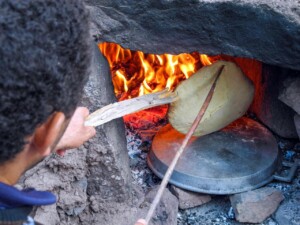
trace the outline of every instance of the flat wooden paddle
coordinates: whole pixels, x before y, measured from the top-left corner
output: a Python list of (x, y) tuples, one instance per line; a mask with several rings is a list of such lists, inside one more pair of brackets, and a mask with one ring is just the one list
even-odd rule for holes
[(122, 117), (126, 115), (146, 109), (161, 105), (167, 104), (178, 100), (177, 94), (166, 89), (165, 90), (158, 92), (150, 94), (144, 95), (138, 97), (107, 105), (97, 110), (88, 116), (85, 122), (85, 126), (98, 126), (108, 122), (114, 119)]

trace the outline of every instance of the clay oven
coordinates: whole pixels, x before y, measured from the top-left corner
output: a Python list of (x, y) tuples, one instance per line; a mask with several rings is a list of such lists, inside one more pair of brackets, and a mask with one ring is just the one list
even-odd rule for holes
[[(95, 40), (94, 57), (90, 79), (85, 89), (84, 96), (82, 103), (93, 111), (103, 106), (117, 101), (115, 95), (108, 63), (99, 50), (98, 44), (106, 42), (115, 43), (133, 51), (140, 51), (153, 54), (175, 54), (196, 52), (213, 57), (222, 57), (238, 64), (246, 75), (254, 82), (256, 88), (254, 101), (249, 111), (257, 116), (258, 120), (277, 135), (286, 138), (299, 138), (300, 128), (300, 116), (299, 99), (295, 96), (291, 98), (290, 92), (299, 94), (300, 82), (300, 12), (299, 1), (291, 0), (256, 0), (250, 1), (242, 0), (238, 1), (230, 0), (163, 0), (133, 1), (119, 0), (115, 1), (99, 0), (85, 0), (91, 15), (91, 39)], [(138, 195), (132, 181), (127, 152), (124, 125), (122, 118), (97, 127), (97, 137), (85, 146), (78, 152), (73, 152), (69, 159), (51, 158), (44, 163), (40, 168), (27, 174), (25, 181), (25, 186), (29, 186), (47, 173), (57, 182), (52, 183), (51, 189), (60, 197), (57, 205), (46, 211), (39, 211), (40, 219), (50, 215), (53, 220), (66, 224), (115, 224), (128, 207), (128, 202), (133, 205)], [(39, 182), (40, 187), (44, 188), (47, 182)]]

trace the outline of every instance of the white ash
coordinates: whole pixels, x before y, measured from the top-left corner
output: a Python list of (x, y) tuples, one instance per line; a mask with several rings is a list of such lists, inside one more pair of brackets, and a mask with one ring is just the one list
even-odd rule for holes
[(124, 117), (126, 128), (126, 133), (128, 154), (130, 159), (130, 166), (134, 182), (140, 186), (146, 191), (151, 187), (157, 185), (160, 181), (160, 179), (154, 175), (148, 167), (146, 162), (147, 154), (151, 147), (152, 139), (159, 129), (167, 123), (166, 113), (168, 108), (167, 106), (162, 106), (146, 110)]
[(226, 225), (238, 224), (237, 222), (230, 218), (230, 216), (227, 211), (230, 207), (230, 203), (228, 200), (227, 196), (211, 196), (213, 197), (212, 201), (199, 207), (195, 207), (187, 210), (181, 210), (179, 211), (178, 220), (178, 225), (195, 224), (208, 224), (215, 225), (219, 224)]
[(130, 158), (130, 165), (132, 176), (134, 180), (134, 183), (138, 184), (140, 186), (146, 191), (147, 189), (156, 185), (160, 182), (160, 179), (154, 175), (150, 169), (148, 167), (146, 161), (148, 151), (149, 152), (151, 145), (151, 141), (143, 141), (140, 136), (137, 130), (130, 129), (127, 125), (126, 130), (127, 144), (128, 154)]
[(228, 211), (227, 215), (229, 219), (234, 219), (235, 218), (235, 214), (233, 208), (234, 207), (230, 207), (229, 211)]
[(138, 135), (134, 134), (127, 129), (126, 131), (127, 145), (128, 154), (131, 159), (133, 159), (137, 157), (141, 154), (141, 150), (139, 148), (142, 142)]

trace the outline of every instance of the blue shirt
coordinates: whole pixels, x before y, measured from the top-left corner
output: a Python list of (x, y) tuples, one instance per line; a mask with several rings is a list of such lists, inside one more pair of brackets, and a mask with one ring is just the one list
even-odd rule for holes
[(12, 208), (24, 206), (35, 206), (48, 205), (52, 204), (56, 202), (56, 196), (54, 195), (50, 192), (44, 191), (36, 191), (36, 190), (32, 188), (28, 189), (20, 190), (14, 187), (0, 182), (0, 208)]
[(35, 223), (33, 219), (29, 215), (31, 211), (33, 206), (37, 206), (46, 205), (52, 204), (56, 202), (56, 197), (52, 193), (45, 191), (37, 191), (34, 189), (29, 189), (19, 190), (14, 187), (0, 182), (0, 224), (7, 224), (11, 222), (20, 222), (24, 225), (34, 225)]

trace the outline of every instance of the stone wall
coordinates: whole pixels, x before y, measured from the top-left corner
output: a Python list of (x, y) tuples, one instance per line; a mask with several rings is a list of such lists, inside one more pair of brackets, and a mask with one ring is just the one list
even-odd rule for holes
[(273, 131), (282, 137), (291, 138), (297, 137), (294, 121), (295, 112), (279, 100), (278, 96), (283, 82), (291, 76), (297, 76), (300, 66), (299, 62), (300, 56), (300, 2), (293, 0), (255, 0), (251, 1), (241, 0), (200, 0), (196, 1), (184, 0), (161, 0), (131, 1), (119, 0), (115, 1), (99, 0), (86, 0), (91, 13), (92, 23), (91, 32), (98, 42), (114, 42), (132, 50), (141, 50), (148, 53), (175, 53), (190, 52), (195, 51), (211, 55), (224, 54), (257, 59), (265, 64), (263, 72), (263, 79), (257, 82), (257, 92), (261, 98), (255, 101), (253, 110), (261, 121)]
[[(282, 137), (287, 138), (298, 138), (295, 125), (294, 118), (297, 113), (294, 109), (283, 102), (279, 97), (281, 92), (284, 92), (286, 88), (284, 82), (290, 80), (294, 80), (300, 77), (300, 71), (296, 71), (275, 66), (267, 65), (263, 65), (261, 77), (255, 80), (255, 84), (256, 90), (255, 98), (250, 111), (254, 112), (258, 119), (272, 131), (276, 134)], [(296, 95), (292, 93), (287, 93), (286, 96), (295, 96), (296, 99)], [(300, 86), (298, 86), (298, 90), (300, 91)], [(297, 96), (300, 102), (300, 96)]]
[[(129, 166), (129, 161), (127, 153), (127, 148), (124, 123), (122, 119), (117, 119), (96, 128), (97, 132), (96, 137), (89, 142), (87, 148), (87, 158), (89, 174), (88, 179), (88, 186), (87, 191), (90, 196), (99, 196), (102, 201), (112, 201), (123, 202), (128, 200), (131, 186), (131, 178)], [(92, 112), (104, 106), (117, 101), (114, 92), (109, 67), (107, 61), (100, 52), (96, 43), (94, 46), (94, 57), (89, 81), (85, 88), (84, 97), (82, 101), (82, 105), (88, 107)]]
[(300, 2), (295, 0), (213, 0), (156, 0), (134, 1), (117, 0), (113, 1), (103, 0), (86, 0), (91, 12), (93, 22), (92, 33), (101, 42), (114, 42), (132, 50), (141, 50), (148, 53), (177, 53), (196, 51), (210, 55), (223, 54), (253, 58), (268, 64), (300, 70)]
[[(122, 119), (118, 119), (97, 127), (97, 132), (96, 136), (80, 148), (67, 151), (65, 156), (52, 155), (24, 175), (20, 184), (24, 188), (34, 187), (39, 190), (48, 190), (52, 192), (56, 195), (58, 200), (56, 204), (38, 208), (35, 217), (37, 221), (48, 225), (85, 224), (100, 224), (107, 225), (111, 224), (111, 220), (107, 219), (113, 214), (120, 211), (123, 203), (123, 210), (130, 208), (129, 204), (133, 201), (134, 197), (133, 187), (129, 165), (129, 159), (127, 153), (125, 130)], [(95, 43), (93, 54), (94, 56), (89, 80), (84, 90), (84, 95), (80, 105), (88, 107), (92, 111), (111, 103), (116, 102), (108, 64)], [(132, 221), (129, 223), (133, 223), (133, 217), (128, 216)], [(118, 219), (121, 217), (114, 217)], [(92, 221), (99, 221), (95, 223)]]

